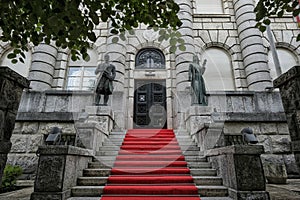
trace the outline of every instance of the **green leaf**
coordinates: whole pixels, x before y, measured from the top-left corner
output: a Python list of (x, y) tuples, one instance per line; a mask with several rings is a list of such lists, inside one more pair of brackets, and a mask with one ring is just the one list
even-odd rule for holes
[(186, 51), (186, 46), (184, 45), (180, 45), (179, 48), (180, 51)]
[(271, 21), (269, 19), (266, 19), (262, 22), (265, 23), (263, 24), (270, 25)]
[(23, 63), (25, 63), (24, 59), (20, 57), (19, 56), (19, 61)]
[(112, 40), (113, 43), (118, 43), (119, 39), (118, 37), (114, 37)]
[(278, 12), (277, 16), (279, 17), (283, 17), (284, 11), (285, 10), (282, 10)]
[(295, 17), (299, 15), (300, 13), (300, 9), (295, 9), (293, 12), (293, 16)]
[(15, 64), (19, 61), (17, 59), (13, 59), (10, 61), (14, 64)]
[(128, 30), (128, 31), (130, 35), (134, 35), (135, 33), (136, 32), (132, 29)]
[(118, 30), (114, 29), (112, 29), (111, 32), (113, 34), (118, 34), (120, 32)]
[(87, 34), (89, 39), (94, 42), (97, 40), (96, 36), (94, 32), (90, 32)]
[(170, 39), (170, 44), (171, 46), (175, 46), (177, 42), (178, 41), (174, 38)]
[(16, 58), (16, 53), (9, 53), (7, 56), (8, 59)]
[(86, 60), (86, 62), (90, 61), (90, 57), (87, 53), (83, 53), (85, 54), (82, 54), (82, 56), (85, 62)]
[(169, 50), (171, 54), (172, 53), (175, 53), (177, 49), (177, 47), (175, 46), (171, 46)]
[(126, 39), (125, 34), (123, 33), (121, 34), (120, 35), (120, 39), (123, 41), (127, 40)]
[(266, 31), (266, 26), (261, 25), (259, 28), (260, 31), (262, 32)]

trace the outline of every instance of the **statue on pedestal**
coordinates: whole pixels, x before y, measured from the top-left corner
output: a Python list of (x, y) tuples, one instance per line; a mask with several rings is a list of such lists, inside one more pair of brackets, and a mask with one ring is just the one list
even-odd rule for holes
[[(105, 54), (104, 59), (105, 62), (98, 65), (98, 66), (95, 71), (95, 73), (97, 76), (97, 82), (95, 92), (96, 93), (95, 100), (95, 105), (102, 105), (106, 106), (108, 105), (107, 103), (109, 99), (109, 95), (111, 95), (113, 91), (113, 79), (114, 81), (116, 75), (116, 71), (115, 66), (109, 63), (109, 55), (107, 54)], [(102, 104), (100, 104), (101, 96), (102, 95), (104, 95), (104, 103)]]
[(207, 106), (206, 96), (206, 92), (205, 83), (203, 78), (203, 74), (204, 74), (206, 67), (205, 69), (206, 61), (208, 60), (205, 59), (202, 65), (202, 67), (199, 63), (199, 59), (195, 54), (193, 57), (193, 61), (189, 66), (189, 81), (191, 81), (192, 95), (192, 105), (198, 105)]

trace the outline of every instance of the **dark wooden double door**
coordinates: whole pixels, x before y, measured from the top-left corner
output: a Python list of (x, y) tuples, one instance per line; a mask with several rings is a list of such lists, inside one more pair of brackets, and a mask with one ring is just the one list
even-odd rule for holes
[(135, 84), (134, 101), (134, 128), (167, 128), (167, 120), (166, 99), (166, 92), (165, 81), (161, 81), (155, 80), (157, 81), (136, 80)]

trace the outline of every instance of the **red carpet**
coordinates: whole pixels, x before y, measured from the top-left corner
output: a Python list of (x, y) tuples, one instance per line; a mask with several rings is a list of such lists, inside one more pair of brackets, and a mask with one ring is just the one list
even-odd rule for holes
[(111, 174), (104, 189), (101, 200), (199, 200), (198, 191), (193, 182), (189, 169), (179, 146), (173, 131), (166, 129), (159, 130), (157, 129), (135, 129), (127, 132), (118, 155), (111, 171)]

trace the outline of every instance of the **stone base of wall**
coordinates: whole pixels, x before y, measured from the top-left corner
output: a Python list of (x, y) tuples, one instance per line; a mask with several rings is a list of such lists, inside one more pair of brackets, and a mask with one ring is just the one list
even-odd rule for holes
[(268, 193), (264, 190), (266, 190), (266, 185), (264, 173), (262, 164), (260, 156), (263, 152), (263, 146), (259, 145), (235, 145), (232, 146), (217, 148), (205, 151), (205, 155), (212, 164), (213, 168), (217, 170), (218, 175), (223, 178), (223, 185), (229, 188), (229, 193), (230, 197), (236, 200), (257, 199), (266, 200), (270, 200)]
[(62, 200), (66, 199), (71, 196), (71, 188), (76, 186), (77, 180), (78, 177), (82, 176), (83, 169), (87, 168), (88, 163), (92, 161), (92, 152), (86, 149), (70, 146), (41, 146), (38, 150), (39, 158), (39, 162), (38, 167), (37, 174), (34, 186), (34, 192), (31, 196), (31, 200), (54, 200), (52, 199)]

